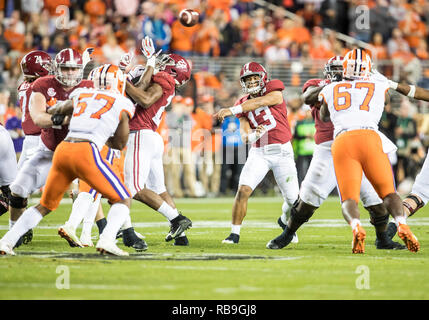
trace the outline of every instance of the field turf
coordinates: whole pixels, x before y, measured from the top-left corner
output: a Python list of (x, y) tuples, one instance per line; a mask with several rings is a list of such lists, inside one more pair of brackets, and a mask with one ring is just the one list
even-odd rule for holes
[[(265, 247), (267, 242), (282, 232), (276, 223), (281, 211), (281, 198), (260, 198), (249, 200), (248, 212), (241, 233), (240, 244), (228, 245), (220, 243), (230, 233), (230, 221), (233, 198), (176, 200), (179, 210), (193, 220), (193, 228), (187, 231), (190, 247), (177, 247), (163, 240), (170, 227), (165, 218), (140, 203), (134, 202), (131, 213), (135, 229), (146, 237), (150, 249), (140, 254), (120, 243), (120, 247), (131, 253), (130, 257), (122, 258), (99, 255), (94, 248), (70, 248), (68, 243), (57, 235), (57, 228), (67, 220), (71, 207), (70, 203), (63, 203), (58, 210), (47, 216), (34, 231), (33, 241), (16, 249), (17, 256), (0, 256), (0, 299), (133, 299), (156, 300), (230, 300), (346, 299), (429, 299), (429, 293), (429, 207), (425, 207), (407, 221), (421, 244), (421, 251), (415, 254), (408, 251), (378, 250), (374, 247), (375, 233), (373, 227), (369, 224), (367, 211), (362, 210), (362, 220), (367, 231), (366, 254), (352, 255), (351, 250), (351, 230), (342, 217), (337, 197), (329, 198), (315, 214), (312, 220), (298, 231), (299, 243), (290, 245), (282, 250), (270, 250)], [(0, 217), (0, 236), (6, 232), (8, 223), (8, 213)], [(57, 289), (57, 283), (64, 285), (64, 278), (68, 273), (63, 270), (68, 270), (70, 289)], [(94, 225), (93, 232), (94, 244), (99, 234)], [(109, 205), (103, 204), (106, 213)], [(394, 240), (402, 242), (396, 235)]]

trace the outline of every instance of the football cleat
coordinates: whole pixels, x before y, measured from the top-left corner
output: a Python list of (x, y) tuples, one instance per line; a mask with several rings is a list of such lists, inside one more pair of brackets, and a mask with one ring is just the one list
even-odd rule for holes
[(295, 235), (295, 234), (289, 235), (291, 234), (287, 234), (287, 226), (286, 228), (281, 235), (280, 235), (274, 239), (271, 240), (267, 243), (266, 248), (271, 249), (281, 249), (285, 247), (291, 243)]
[(74, 229), (66, 225), (64, 225), (58, 229), (58, 234), (63, 238), (69, 243), (70, 247), (83, 247), (83, 246), (76, 234)]
[(170, 221), (171, 225), (170, 230), (165, 239), (167, 242), (172, 240), (175, 239), (180, 236), (180, 234), (192, 226), (192, 221), (186, 217), (180, 214), (179, 215), (179, 216)]
[(361, 225), (357, 225), (355, 229), (353, 229), (352, 251), (352, 253), (364, 253), (365, 251), (365, 244), (366, 232)]
[(101, 237), (100, 238), (96, 245), (96, 250), (102, 254), (109, 254), (119, 256), (129, 256), (129, 253), (120, 249), (113, 241), (110, 241)]
[(23, 237), (23, 244), (25, 245), (31, 242), (33, 238), (33, 230), (32, 229), (28, 230), (22, 237)]
[(239, 243), (240, 235), (233, 233), (231, 233), (227, 238), (222, 241), (222, 243), (229, 244), (237, 244)]
[[(287, 225), (283, 223), (283, 222), (280, 217), (279, 217), (277, 221), (278, 224), (284, 231)], [(296, 233), (294, 233), (293, 238), (291, 242), (292, 243), (297, 243), (299, 242), (298, 237)], [(267, 245), (268, 247), (268, 244)]]
[(85, 247), (93, 247), (94, 245), (94, 243), (92, 241), (91, 234), (85, 233), (82, 232), (81, 237), (80, 235), (80, 240), (81, 244)]
[(420, 247), (418, 240), (411, 231), (408, 225), (399, 223), (398, 230), (398, 235), (404, 242), (409, 251), (415, 252), (419, 251)]
[(387, 234), (391, 240), (394, 237), (397, 231), (397, 227), (395, 223), (394, 222), (390, 222), (387, 226)]
[(125, 246), (134, 248), (138, 252), (147, 250), (148, 246), (146, 242), (138, 236), (133, 227), (130, 227), (130, 228), (122, 230), (122, 237), (123, 243)]
[(378, 249), (397, 250), (402, 250), (406, 249), (406, 246), (394, 241), (393, 242), (390, 238), (387, 242), (378, 241), (378, 239), (376, 239), (376, 248)]
[(186, 236), (181, 236), (176, 238), (173, 245), (178, 246), (189, 246), (189, 242), (187, 236), (185, 235)]
[(13, 250), (11, 245), (8, 244), (3, 241), (0, 240), (0, 255), (16, 255)]

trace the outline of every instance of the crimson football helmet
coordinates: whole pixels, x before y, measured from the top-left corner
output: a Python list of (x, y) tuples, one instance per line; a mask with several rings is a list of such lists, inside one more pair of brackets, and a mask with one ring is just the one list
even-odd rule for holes
[(176, 54), (164, 54), (157, 58), (155, 69), (158, 71), (163, 71), (173, 76), (176, 84), (176, 88), (183, 86), (190, 78), (191, 74), (191, 68), (187, 60), (181, 56)]
[[(240, 83), (242, 87), (244, 93), (249, 94), (256, 94), (260, 92), (265, 86), (268, 81), (268, 77), (267, 73), (265, 69), (261, 64), (254, 62), (249, 62), (242, 67), (240, 74)], [(255, 86), (255, 81), (246, 83), (245, 78), (252, 75), (259, 75), (259, 79), (256, 83), (257, 85)]]
[(24, 76), (28, 78), (36, 78), (48, 75), (53, 71), (52, 59), (48, 53), (39, 50), (35, 50), (28, 53), (23, 57), (20, 63), (21, 69)]
[(55, 67), (55, 76), (58, 81), (64, 86), (73, 87), (77, 85), (82, 81), (83, 77), (83, 62), (81, 54), (77, 51), (71, 48), (67, 48), (60, 51), (56, 56), (54, 61)]
[(342, 56), (333, 56), (335, 57), (331, 57), (325, 65), (323, 73), (326, 80), (327, 79), (328, 79), (332, 81), (341, 81), (343, 77), (343, 60), (344, 60)]

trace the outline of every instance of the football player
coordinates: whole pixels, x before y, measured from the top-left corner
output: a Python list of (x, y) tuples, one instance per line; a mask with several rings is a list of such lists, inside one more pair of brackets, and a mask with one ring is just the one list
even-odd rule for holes
[[(293, 205), (288, 222), (283, 215), (278, 221), (279, 225), (285, 230), (282, 234), (268, 243), (266, 248), (273, 249), (280, 249), (288, 245), (293, 240), (293, 235), (299, 228), (303, 224), (309, 220), (313, 214), (327, 198), (337, 184), (335, 177), (331, 148), (334, 136), (334, 127), (331, 121), (324, 122), (320, 118), (320, 103), (317, 96), (326, 84), (330, 83), (342, 81), (343, 77), (343, 58), (340, 56), (334, 56), (328, 60), (324, 68), (324, 79), (311, 79), (306, 82), (303, 87), (303, 92), (304, 102), (311, 106), (311, 110), (315, 123), (316, 130), (315, 139), (316, 144), (311, 163), (301, 186), (299, 200)], [(405, 249), (405, 246), (391, 240), (395, 233), (394, 231), (388, 232), (387, 227), (389, 216), (382, 201), (378, 196), (370, 182), (363, 175), (360, 191), (360, 195), (363, 205), (370, 215), (371, 221), (375, 228), (377, 237), (375, 246), (379, 249)]]
[[(29, 108), (30, 98), (32, 91), (32, 83), (39, 78), (51, 74), (53, 70), (52, 60), (49, 54), (43, 51), (37, 50), (27, 53), (21, 60), (20, 65), (24, 80), (18, 87), (18, 98), (21, 110), (22, 110), (22, 128), (25, 135), (22, 152), (18, 162), (18, 171), (37, 149), (41, 132), (41, 128), (35, 125), (30, 115)], [(11, 228), (23, 212), (25, 208), (16, 208), (11, 205), (10, 212), (9, 228)], [(33, 234), (31, 229), (16, 243), (17, 247), (23, 243), (25, 244), (31, 242)]]
[(364, 253), (366, 233), (360, 222), (360, 213), (358, 208), (359, 194), (363, 172), (371, 183), (379, 196), (394, 219), (398, 229), (398, 234), (410, 251), (415, 252), (419, 251), (420, 244), (406, 223), (406, 216), (404, 212), (401, 199), (395, 190), (394, 179), (387, 153), (392, 143), (378, 131), (378, 126), (384, 107), (389, 86), (388, 82), (370, 78), (372, 62), (369, 55), (362, 49), (354, 49), (345, 55), (343, 63), (343, 80), (339, 82), (334, 82), (325, 86), (319, 94), (319, 99), (322, 103), (320, 111), (320, 116), (323, 121), (331, 120), (334, 126), (334, 141), (332, 145), (332, 154), (335, 172), (342, 205), (343, 216), (352, 228), (353, 235), (352, 242), (352, 253)]
[[(0, 125), (0, 188), (0, 216), (7, 212), (9, 209), (9, 203), (10, 191), (9, 186), (15, 178), (17, 173), (17, 166), (16, 155), (14, 147), (13, 142), (9, 133), (4, 127), (0, 122)], [(11, 220), (8, 227), (11, 228), (12, 226)]]
[[(89, 78), (93, 81), (96, 89), (86, 88), (74, 90), (70, 97), (73, 102), (68, 101), (47, 111), (56, 115), (72, 114), (68, 133), (64, 140), (60, 142), (56, 148), (43, 194), (40, 203), (26, 210), (14, 226), (0, 241), (0, 253), (14, 255), (12, 248), (20, 236), (30, 228), (34, 228), (41, 220), (46, 215), (57, 208), (65, 192), (74, 179), (78, 178), (84, 181), (107, 198), (112, 205), (109, 212), (106, 226), (96, 246), (98, 252), (121, 256), (125, 256), (129, 254), (117, 247), (115, 243), (116, 234), (128, 215), (131, 201), (130, 194), (118, 176), (114, 173), (110, 164), (102, 158), (99, 151), (106, 143), (112, 148), (123, 149), (127, 141), (129, 130), (129, 120), (134, 114), (135, 108), (132, 102), (124, 96), (126, 78), (120, 69), (113, 65), (104, 65), (91, 71)], [(63, 237), (71, 241), (76, 241), (76, 236), (60, 228)]]
[[(145, 37), (142, 42), (142, 51), (147, 60), (146, 67), (136, 66), (128, 73), (128, 81), (126, 87), (126, 94), (136, 103), (136, 112), (130, 123), (130, 132), (124, 166), (125, 176), (125, 182), (130, 191), (133, 198), (146, 204), (166, 217), (170, 223), (170, 229), (164, 241), (175, 240), (174, 245), (188, 245), (188, 240), (184, 231), (192, 226), (191, 220), (179, 213), (172, 198), (166, 189), (164, 180), (163, 161), (164, 142), (162, 138), (156, 131), (160, 123), (163, 112), (175, 95), (175, 90), (183, 85), (190, 79), (191, 69), (186, 59), (176, 54), (167, 54), (157, 57), (151, 38)], [(131, 227), (130, 219), (123, 228)]]
[[(417, 175), (410, 194), (403, 200), (403, 204), (405, 212), (408, 217), (411, 216), (421, 208), (427, 204), (429, 200), (429, 157), (426, 156), (424, 163), (418, 175)], [(375, 77), (381, 78), (383, 80), (388, 81), (390, 88), (402, 94), (414, 99), (425, 101), (429, 101), (429, 90), (413, 85), (398, 83), (388, 79), (382, 75), (376, 70), (374, 70)], [(394, 231), (396, 234), (396, 224), (391, 222), (389, 225)]]
[(52, 157), (56, 147), (64, 138), (67, 134), (69, 117), (62, 115), (53, 116), (47, 112), (49, 108), (63, 101), (67, 100), (69, 95), (74, 89), (82, 87), (93, 87), (92, 81), (82, 80), (83, 74), (83, 61), (80, 53), (72, 49), (63, 49), (56, 56), (54, 62), (54, 75), (49, 75), (41, 77), (33, 82), (31, 86), (31, 92), (29, 106), (30, 115), (35, 125), (42, 128), (40, 137), (40, 141), (37, 149), (29, 159), (25, 161), (16, 178), (10, 187), (11, 191), (10, 206), (16, 209), (25, 209), (27, 206), (27, 197), (43, 186), (52, 163)]
[(247, 211), (247, 202), (253, 191), (271, 169), (284, 199), (282, 210), (286, 215), (293, 203), (297, 200), (299, 189), (293, 149), (290, 141), (292, 136), (288, 121), (286, 104), (282, 92), (285, 88), (283, 83), (279, 80), (269, 80), (267, 72), (263, 66), (255, 62), (249, 62), (242, 67), (240, 74), (240, 81), (243, 91), (246, 95), (238, 100), (233, 107), (221, 109), (215, 116), (221, 121), (227, 116), (236, 115), (240, 120), (240, 131), (244, 142), (252, 144), (248, 157), (240, 175), (239, 184), (232, 211), (232, 223), (230, 235), (221, 242), (235, 244), (239, 242), (241, 226)]

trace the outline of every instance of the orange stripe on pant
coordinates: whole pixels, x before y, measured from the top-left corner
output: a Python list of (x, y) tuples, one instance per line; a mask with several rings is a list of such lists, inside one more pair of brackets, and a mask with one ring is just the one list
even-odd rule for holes
[(373, 186), (380, 198), (382, 199), (391, 193), (395, 192), (393, 173), (387, 155), (383, 152), (381, 139), (375, 131), (371, 130), (355, 130), (339, 134), (335, 139), (332, 146), (332, 153), (336, 177), (342, 202), (353, 198), (358, 204), (362, 177), (362, 171), (366, 176)]
[(130, 193), (121, 180), (113, 171), (111, 165), (102, 158), (95, 144), (87, 142), (82, 142), (74, 143), (63, 141), (58, 146), (54, 154), (52, 167), (49, 173), (41, 200), (42, 205), (52, 211), (57, 208), (64, 194), (72, 181), (76, 178), (86, 182), (89, 186), (99, 192), (112, 203), (116, 203), (122, 200), (130, 197)]

